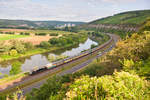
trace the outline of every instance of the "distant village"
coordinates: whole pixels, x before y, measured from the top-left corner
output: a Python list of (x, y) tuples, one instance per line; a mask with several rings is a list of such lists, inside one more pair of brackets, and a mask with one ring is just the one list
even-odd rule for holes
[(68, 27), (72, 27), (76, 26), (76, 24), (68, 23), (67, 24), (59, 25), (55, 26), (55, 28), (61, 28)]

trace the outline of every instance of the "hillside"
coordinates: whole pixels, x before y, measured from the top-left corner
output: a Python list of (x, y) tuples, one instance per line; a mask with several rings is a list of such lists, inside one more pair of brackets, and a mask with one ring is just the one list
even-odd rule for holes
[(0, 19), (0, 27), (3, 28), (40, 28), (44, 27), (49, 28), (54, 28), (52, 27), (68, 24), (72, 24), (79, 25), (85, 23), (83, 22), (78, 22), (64, 21), (35, 21), (21, 20), (14, 20), (4, 19)]
[(117, 14), (116, 14), (113, 16), (111, 16), (104, 18), (99, 19), (79, 26), (80, 29), (91, 30), (97, 30), (101, 32), (117, 34), (118, 35), (122, 38), (125, 38), (127, 34), (128, 35), (131, 36), (132, 33), (140, 31), (139, 30), (139, 29), (150, 16), (150, 10), (141, 10), (137, 11), (130, 11)]
[(115, 48), (104, 56), (105, 57), (99, 58), (97, 59), (90, 64), (84, 69), (83, 69), (79, 72), (61, 77), (54, 77), (49, 79), (46, 84), (45, 84), (39, 89), (33, 89), (33, 91), (27, 95), (27, 100), (149, 100), (150, 96), (150, 52), (149, 54), (150, 48), (150, 34), (148, 26), (149, 27), (150, 26), (148, 23), (150, 22), (149, 19), (141, 29), (141, 33), (133, 33), (131, 37), (129, 39), (129, 37), (124, 40), (118, 41)]
[[(150, 62), (150, 52), (149, 54), (150, 48), (150, 39), (149, 24), (150, 20), (148, 20), (141, 28), (141, 33), (133, 33), (131, 37), (126, 38), (125, 40), (121, 40), (117, 43), (115, 48), (104, 56), (95, 60), (84, 69), (80, 70), (80, 71), (73, 74), (69, 74), (61, 77), (62, 76), (57, 76), (49, 78), (47, 82), (42, 86), (38, 89), (33, 89), (32, 92), (26, 95), (26, 100), (149, 100), (150, 96)], [(22, 96), (22, 100), (24, 100), (23, 98)]]
[(150, 10), (141, 10), (137, 11), (133, 11), (125, 12), (117, 14), (115, 14), (115, 15), (100, 19), (96, 20), (92, 22), (89, 23), (91, 24), (126, 24), (139, 25), (143, 23), (145, 20), (146, 22), (146, 18), (149, 17), (150, 17)]

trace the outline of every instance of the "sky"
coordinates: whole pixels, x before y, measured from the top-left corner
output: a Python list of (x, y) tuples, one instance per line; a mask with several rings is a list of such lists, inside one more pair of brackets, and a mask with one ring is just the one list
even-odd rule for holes
[(127, 11), (138, 10), (150, 9), (150, 0), (0, 0), (0, 19), (11, 19), (30, 20), (50, 20), (69, 21), (81, 21), (88, 22), (97, 19), (109, 16), (111, 16), (114, 14)]

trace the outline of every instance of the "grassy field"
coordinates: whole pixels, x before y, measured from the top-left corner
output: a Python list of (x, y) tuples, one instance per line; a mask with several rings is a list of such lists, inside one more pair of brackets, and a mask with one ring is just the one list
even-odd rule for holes
[(34, 30), (20, 29), (0, 29), (0, 32), (8, 32), (21, 33), (21, 32), (28, 33), (45, 33), (49, 34), (52, 33), (65, 34), (72, 33), (70, 32), (63, 31), (53, 30)]
[(4, 84), (5, 83), (9, 82), (13, 80), (17, 80), (16, 79), (25, 77), (27, 75), (25, 73), (21, 73), (16, 75), (6, 77), (1, 79), (0, 80), (0, 85)]
[[(71, 34), (72, 32), (61, 31), (53, 30), (34, 30), (18, 29), (0, 29), (1, 34), (0, 35), (0, 41), (15, 39), (17, 39), (25, 42), (29, 42), (33, 44), (34, 45), (38, 45), (43, 41), (47, 41), (52, 38), (55, 37), (57, 37), (57, 36), (43, 35), (33, 35), (36, 34), (44, 33), (47, 34), (53, 34), (51, 33), (56, 34), (59, 36), (58, 37), (64, 35), (65, 34)], [(20, 33), (30, 33), (30, 35), (20, 35)], [(5, 34), (8, 32), (14, 33), (16, 34)]]
[[(27, 51), (23, 54), (19, 54), (18, 52), (18, 54), (14, 56), (6, 55), (0, 55), (0, 59), (1, 57), (0, 62), (1, 62), (14, 59), (17, 59), (21, 57), (25, 57), (30, 56), (36, 54), (45, 53), (46, 52), (50, 52), (62, 49), (71, 47), (72, 45), (73, 44), (68, 44), (70, 45), (67, 45), (63, 47), (55, 47), (47, 49), (39, 48), (38, 48), (31, 50)], [(84, 42), (87, 38), (84, 38), (86, 39), (83, 39)], [(76, 45), (75, 43), (74, 45)]]
[(12, 39), (23, 38), (28, 37), (30, 36), (24, 35), (12, 35), (4, 34), (0, 34), (0, 41), (8, 40)]

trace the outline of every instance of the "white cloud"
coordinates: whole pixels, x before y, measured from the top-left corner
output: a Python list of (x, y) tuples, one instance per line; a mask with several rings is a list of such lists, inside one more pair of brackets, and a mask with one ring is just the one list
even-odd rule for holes
[[(51, 0), (28, 0), (0, 0), (0, 18), (17, 19), (39, 20), (64, 20), (81, 21), (85, 21), (94, 20), (98, 18), (108, 16), (113, 14), (117, 12), (119, 8), (119, 3), (123, 3), (122, 4), (135, 1), (136, 0), (57, 0), (52, 2)], [(48, 2), (45, 2), (46, 1)], [(65, 1), (67, 2), (64, 2)]]
[(137, 1), (135, 0), (102, 0), (103, 2), (116, 3), (129, 3)]
[[(66, 5), (57, 5), (55, 6), (42, 3), (36, 2), (34, 2), (34, 3), (29, 0), (0, 0), (0, 9), (1, 15), (0, 13), (0, 18), (17, 19), (23, 19), (40, 20), (75, 20), (73, 21), (79, 20), (86, 21), (90, 19), (92, 15), (90, 15), (90, 12), (80, 8), (75, 8), (70, 5), (64, 4)], [(7, 2), (10, 1), (12, 2)]]

